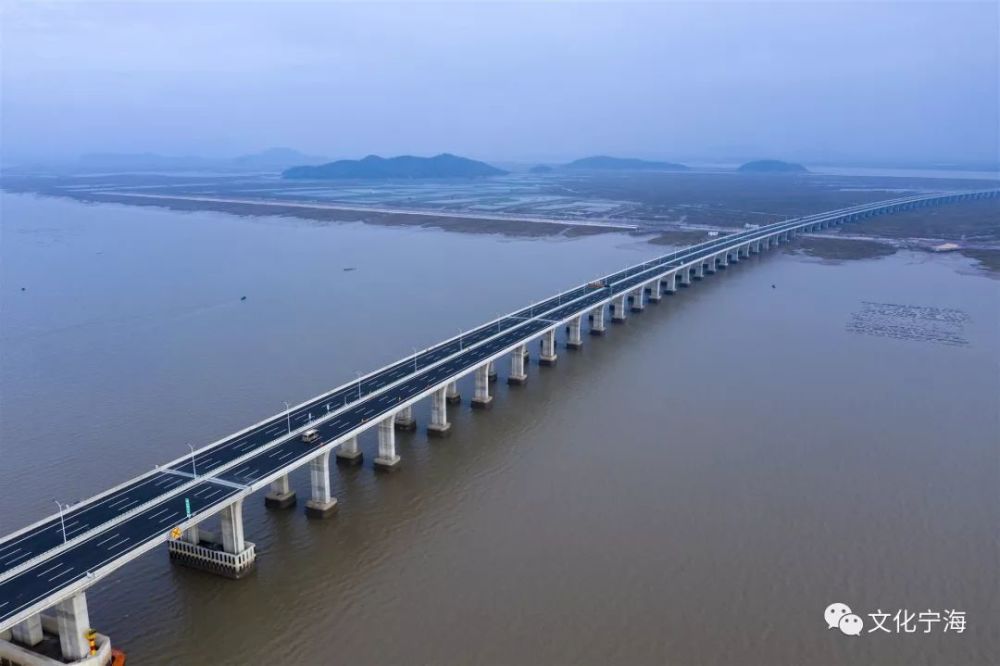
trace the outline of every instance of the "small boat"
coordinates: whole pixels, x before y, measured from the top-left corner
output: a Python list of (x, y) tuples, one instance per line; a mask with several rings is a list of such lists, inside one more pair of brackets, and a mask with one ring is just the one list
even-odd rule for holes
[(116, 648), (112, 648), (111, 653), (112, 658), (109, 666), (125, 666), (127, 657), (125, 652), (121, 650)]

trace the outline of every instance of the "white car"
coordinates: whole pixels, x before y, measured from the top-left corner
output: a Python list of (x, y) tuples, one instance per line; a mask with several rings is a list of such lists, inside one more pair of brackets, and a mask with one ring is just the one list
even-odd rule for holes
[(310, 429), (301, 434), (301, 440), (306, 443), (312, 443), (318, 440), (320, 436), (319, 433), (316, 429)]

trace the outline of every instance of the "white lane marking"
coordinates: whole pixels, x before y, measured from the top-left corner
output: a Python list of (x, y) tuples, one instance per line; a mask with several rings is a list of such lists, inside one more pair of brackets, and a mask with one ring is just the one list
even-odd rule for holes
[(206, 492), (207, 492), (213, 488), (210, 486), (206, 486), (194, 494), (195, 497), (200, 497)]
[(73, 567), (70, 567), (52, 577), (47, 579), (50, 583), (63, 576), (73, 571)]
[(176, 516), (179, 515), (179, 512), (175, 511), (165, 516), (158, 521), (156, 521), (160, 524), (172, 519)]
[(95, 545), (99, 546), (106, 542), (116, 538), (120, 535), (117, 531), (111, 535), (97, 542), (96, 543)]
[(22, 548), (17, 548), (17, 549), (0, 557), (0, 561), (2, 561), (9, 557), (13, 556), (17, 553), (23, 550)]
[(23, 559), (31, 555), (31, 551), (26, 551), (13, 558), (6, 561), (5, 564), (8, 565), (12, 565), (19, 560)]
[(204, 499), (209, 500), (218, 495), (222, 493), (223, 491), (219, 489), (215, 489), (211, 494), (207, 495)]
[(155, 518), (169, 510), (169, 508), (164, 508), (159, 511), (147, 517), (150, 519)]
[(294, 450), (292, 450), (283, 455), (278, 457), (278, 461), (282, 461), (292, 456), (296, 453)]
[(122, 503), (126, 502), (130, 499), (127, 497), (125, 497), (113, 503), (108, 504), (108, 508), (113, 508), (118, 505)]
[(77, 526), (72, 529), (66, 529), (66, 535), (70, 535), (74, 533), (79, 531), (88, 529), (90, 525), (85, 523), (81, 525)]
[(60, 562), (46, 569), (38, 572), (36, 576), (40, 577), (53, 571), (65, 565), (65, 562)]
[(132, 538), (130, 537), (125, 537), (120, 540), (108, 546), (106, 549), (110, 551), (127, 542)]

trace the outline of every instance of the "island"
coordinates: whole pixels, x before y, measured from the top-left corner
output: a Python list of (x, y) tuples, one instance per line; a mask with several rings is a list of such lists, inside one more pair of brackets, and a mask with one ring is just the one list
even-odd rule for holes
[(746, 173), (808, 173), (808, 170), (803, 165), (779, 160), (767, 159), (747, 162), (739, 167), (738, 171)]
[(592, 156), (573, 161), (567, 164), (565, 168), (576, 169), (599, 170), (636, 170), (659, 171), (685, 171), (689, 168), (682, 164), (659, 161), (652, 161), (633, 158), (621, 158), (605, 156)]
[(375, 155), (370, 155), (360, 160), (340, 160), (314, 166), (296, 166), (283, 171), (282, 176), (289, 179), (357, 179), (474, 178), (504, 175), (508, 172), (479, 161), (445, 153), (430, 158), (405, 155), (389, 158), (385, 158)]

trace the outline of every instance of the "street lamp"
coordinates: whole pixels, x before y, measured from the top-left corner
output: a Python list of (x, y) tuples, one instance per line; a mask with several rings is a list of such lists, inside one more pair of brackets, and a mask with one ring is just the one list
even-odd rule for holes
[(358, 399), (361, 400), (362, 396), (362, 385), (361, 380), (362, 374), (360, 371), (356, 371), (356, 374), (358, 378)]
[(283, 403), (286, 407), (286, 413), (287, 429), (289, 434), (291, 433), (292, 427), (291, 429), (290, 412), (290, 406), (287, 401), (283, 401)]
[(416, 373), (418, 370), (418, 352), (416, 347), (412, 347), (412, 349), (414, 353), (414, 372)]
[(463, 330), (460, 328), (459, 330), (459, 334), (458, 339), (460, 347), (460, 351), (463, 350), (463, 344), (462, 337), (464, 334)]
[(60, 520), (64, 545), (67, 541), (66, 532), (64, 519), (63, 512), (63, 505), (57, 500), (52, 499), (57, 505), (59, 509)]
[(196, 463), (195, 452), (194, 446), (188, 443), (187, 445), (191, 451), (192, 466), (192, 470), (193, 476), (197, 479)]

